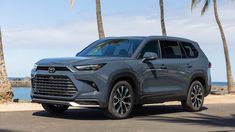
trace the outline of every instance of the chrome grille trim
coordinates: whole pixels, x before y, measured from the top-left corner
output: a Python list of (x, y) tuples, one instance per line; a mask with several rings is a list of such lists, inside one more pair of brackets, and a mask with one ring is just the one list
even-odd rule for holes
[[(55, 71), (72, 71), (67, 67), (62, 67), (61, 67), (56, 66), (52, 68), (55, 68)], [(39, 70), (49, 71), (47, 70), (51, 67), (49, 66), (38, 66), (36, 69), (36, 71)]]

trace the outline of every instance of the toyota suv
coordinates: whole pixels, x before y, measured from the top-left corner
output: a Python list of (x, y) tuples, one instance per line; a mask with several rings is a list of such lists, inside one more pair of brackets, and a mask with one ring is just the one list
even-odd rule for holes
[(61, 113), (66, 111), (69, 106), (88, 107), (98, 107), (103, 109), (108, 117), (115, 119), (121, 119), (129, 117), (134, 108), (140, 107), (144, 104), (159, 103), (170, 101), (180, 101), (184, 109), (191, 112), (200, 111), (203, 105), (204, 99), (210, 92), (211, 84), (210, 69), (211, 65), (206, 56), (200, 48), (198, 43), (187, 39), (173, 37), (153, 36), (148, 37), (110, 37), (98, 40), (93, 43), (78, 53), (75, 57), (63, 58), (53, 58), (43, 59), (37, 62), (31, 74), (32, 80), (32, 91), (31, 96), (33, 102), (40, 103), (47, 112), (54, 113)]

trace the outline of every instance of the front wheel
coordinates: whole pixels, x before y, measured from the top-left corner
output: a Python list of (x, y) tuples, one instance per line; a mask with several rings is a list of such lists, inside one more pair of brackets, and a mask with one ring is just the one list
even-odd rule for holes
[(205, 93), (204, 90), (205, 92), (203, 85), (198, 81), (194, 81), (190, 86), (189, 91), (187, 96), (187, 100), (181, 102), (182, 105), (185, 110), (192, 112), (194, 112), (202, 110), (202, 105), (203, 107)]
[(66, 111), (69, 107), (70, 106), (58, 104), (42, 104), (42, 106), (44, 109), (46, 111), (50, 113), (62, 113)]
[(113, 119), (123, 119), (128, 117), (131, 113), (133, 109), (134, 99), (134, 93), (132, 89), (132, 87), (128, 82), (124, 81), (118, 81), (113, 87), (110, 94), (109, 100), (109, 104), (106, 112), (107, 116)]

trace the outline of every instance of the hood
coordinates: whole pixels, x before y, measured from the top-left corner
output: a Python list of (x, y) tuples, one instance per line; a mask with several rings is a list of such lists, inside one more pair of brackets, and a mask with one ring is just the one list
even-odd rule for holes
[(77, 65), (92, 64), (105, 63), (107, 62), (121, 60), (121, 61), (126, 60), (131, 58), (121, 57), (67, 57), (65, 58), (49, 58), (43, 59), (37, 62), (36, 64), (39, 65), (45, 65), (60, 66)]
[(43, 59), (37, 62), (36, 64), (39, 65), (53, 65), (58, 66), (56, 65), (61, 66), (66, 66), (70, 64), (75, 64), (83, 60), (85, 60), (88, 58), (84, 57), (67, 57), (65, 58), (49, 58)]

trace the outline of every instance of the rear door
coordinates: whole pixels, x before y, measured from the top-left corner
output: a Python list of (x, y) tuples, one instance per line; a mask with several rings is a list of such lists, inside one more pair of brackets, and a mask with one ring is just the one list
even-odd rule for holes
[[(200, 69), (198, 62), (201, 63), (203, 62), (197, 60), (199, 55), (199, 53), (197, 49), (196, 49), (192, 43), (188, 42), (180, 42), (181, 45), (186, 55), (186, 58), (184, 59), (185, 63), (185, 68), (187, 72), (187, 76), (191, 77), (193, 73), (196, 69)], [(188, 84), (189, 82), (191, 78), (188, 78)], [(187, 91), (186, 89), (185, 92)], [(195, 67), (196, 66), (198, 67)]]
[(182, 95), (186, 88), (187, 84), (188, 73), (188, 69), (186, 68), (185, 68), (187, 64), (187, 61), (185, 60), (186, 56), (184, 51), (180, 44), (176, 41), (170, 40), (160, 40), (160, 44), (162, 57), (163, 62), (162, 66), (163, 66), (167, 69), (167, 73), (162, 87), (164, 87), (166, 91), (167, 90), (169, 94), (180, 95)]

